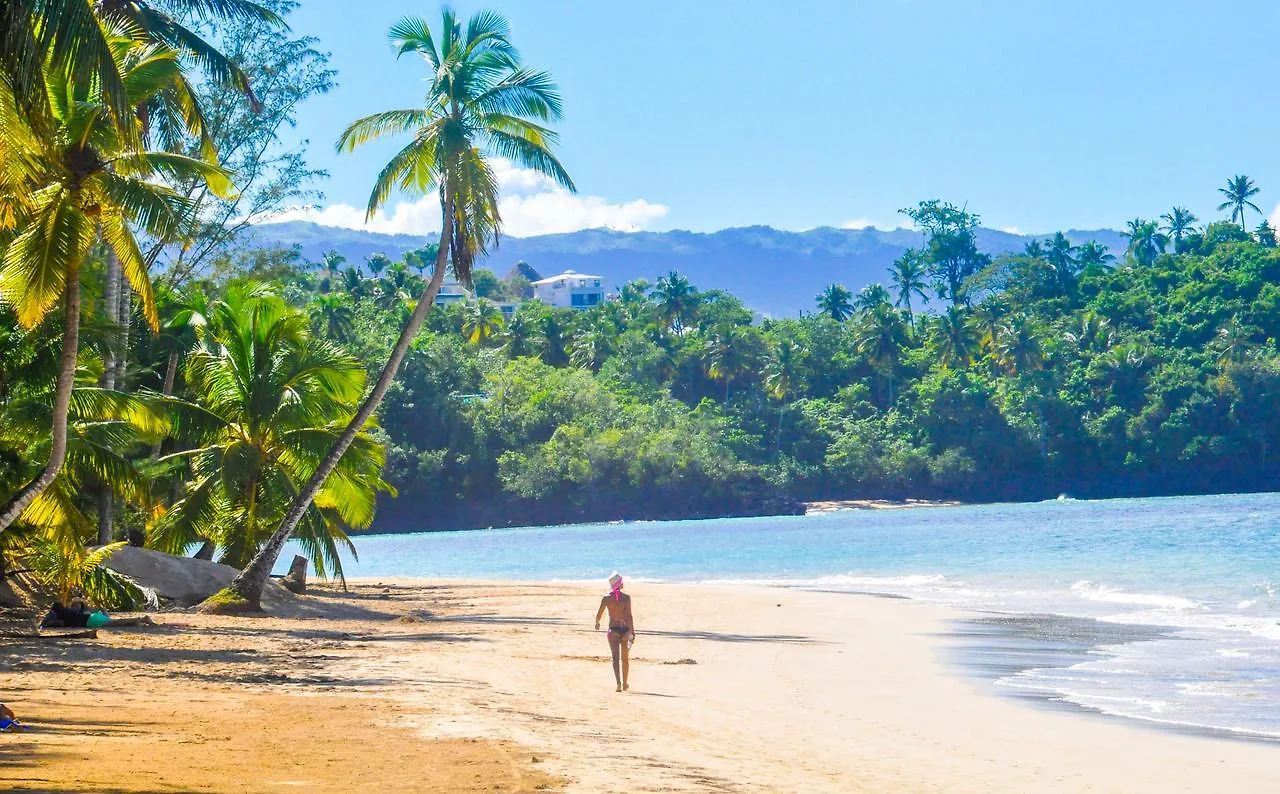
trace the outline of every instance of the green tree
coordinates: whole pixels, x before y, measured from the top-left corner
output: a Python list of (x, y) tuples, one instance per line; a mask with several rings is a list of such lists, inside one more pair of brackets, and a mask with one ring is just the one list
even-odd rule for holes
[(549, 74), (521, 66), (505, 19), (488, 11), (474, 15), (464, 27), (451, 9), (443, 9), (439, 30), (433, 32), (424, 18), (407, 18), (394, 25), (390, 34), (399, 54), (417, 53), (430, 68), (431, 80), (423, 107), (377, 113), (354, 122), (339, 138), (338, 149), (350, 151), (373, 139), (400, 133), (413, 133), (413, 141), (397, 152), (378, 175), (366, 211), (371, 218), (395, 189), (419, 195), (437, 194), (441, 197), (442, 223), (439, 252), (432, 274), (374, 386), (347, 427), (290, 506), (273, 536), (230, 586), (230, 592), (255, 608), (279, 553), (339, 460), (380, 404), (438, 292), (449, 264), (460, 282), (469, 284), (473, 262), (501, 232), (497, 183), (487, 156), (491, 152), (545, 175), (572, 191), (572, 180), (551, 151), (557, 135), (545, 125), (561, 116), (560, 96)]
[(958, 307), (952, 305), (945, 315), (940, 316), (935, 330), (935, 344), (938, 350), (940, 363), (946, 368), (966, 369), (972, 361), (976, 343), (975, 332), (966, 313)]
[(1149, 266), (1154, 262), (1157, 256), (1165, 252), (1169, 239), (1160, 231), (1157, 222), (1136, 218), (1128, 222), (1126, 230), (1123, 234), (1129, 239), (1129, 247), (1128, 252), (1140, 265)]
[(1195, 231), (1195, 224), (1198, 218), (1185, 208), (1175, 206), (1170, 212), (1160, 216), (1165, 223), (1162, 229), (1173, 242), (1175, 253), (1181, 253), (1183, 249), (1184, 238)]
[(841, 323), (848, 319), (853, 313), (852, 295), (848, 289), (839, 284), (831, 284), (825, 288), (817, 298), (817, 304), (820, 312), (830, 317), (836, 322)]
[(355, 312), (348, 297), (343, 294), (316, 295), (311, 304), (311, 329), (317, 335), (329, 339), (339, 344), (345, 344), (351, 341), (353, 336)]
[(1077, 262), (1082, 271), (1110, 268), (1110, 263), (1115, 260), (1115, 256), (1108, 251), (1107, 247), (1093, 240), (1089, 240), (1080, 246), (1077, 252)]
[(1246, 209), (1251, 209), (1262, 215), (1260, 208), (1249, 200), (1260, 192), (1251, 179), (1244, 175), (1237, 175), (1228, 180), (1227, 186), (1218, 190), (1226, 199), (1218, 207), (1218, 211), (1231, 210), (1229, 218), (1234, 221), (1238, 221), (1242, 229), (1247, 231), (1246, 218)]
[(885, 301), (863, 311), (856, 332), (856, 344), (858, 351), (866, 357), (876, 371), (887, 383), (887, 404), (892, 405), (894, 401), (894, 377), (900, 361), (902, 347), (906, 344), (906, 331), (899, 313)]
[(897, 295), (894, 305), (905, 310), (913, 334), (915, 329), (912, 304), (913, 296), (918, 297), (924, 305), (928, 303), (928, 298), (925, 292), (925, 269), (921, 253), (913, 249), (909, 250), (891, 264), (889, 269), (891, 282)]
[(724, 385), (724, 404), (728, 404), (732, 382), (742, 377), (754, 362), (748, 332), (740, 326), (728, 325), (718, 325), (708, 332), (701, 352), (706, 365), (707, 376)]
[[(164, 402), (174, 416), (174, 437), (181, 449), (161, 458), (159, 464), (184, 467), (189, 477), (177, 502), (148, 529), (149, 544), (168, 553), (182, 554), (191, 543), (208, 538), (221, 549), (221, 561), (237, 567), (246, 565), (268, 538), (352, 415), (364, 391), (366, 376), (360, 362), (333, 344), (308, 334), (308, 318), (259, 286), (233, 290), (213, 306), (207, 344), (186, 360), (186, 399)], [(379, 475), (384, 462), (383, 450), (371, 435), (373, 424), (365, 424), (306, 512), (294, 537), (307, 551), (319, 575), (342, 572), (339, 546), (349, 547), (345, 527), (366, 528), (373, 518), (377, 493), (388, 488)]]
[[(209, 163), (180, 155), (135, 148), (142, 133), (122, 134), (104, 100), (78, 85), (69, 73), (51, 66), (46, 71), (44, 104), (34, 113), (23, 113), (13, 94), (0, 89), (0, 197), (0, 220), (6, 219), (14, 234), (0, 262), (0, 300), (14, 308), (17, 321), (27, 329), (36, 326), (60, 299), (63, 304), (63, 350), (52, 415), (53, 441), (44, 471), (0, 506), (0, 533), (55, 479), (66, 455), (67, 417), (78, 353), (81, 303), (81, 273), (95, 240), (100, 237), (139, 297), (141, 313), (154, 331), (159, 324), (145, 259), (139, 248), (135, 227), (160, 240), (183, 236), (189, 224), (189, 203), (161, 182), (167, 178), (202, 178), (215, 193), (231, 189), (225, 172)], [(112, 52), (132, 106), (140, 106), (178, 80), (182, 71), (176, 52), (160, 45), (138, 48), (128, 38), (112, 38)]]
[(979, 216), (959, 207), (934, 199), (918, 203), (917, 207), (900, 210), (926, 233), (927, 243), (924, 255), (929, 274), (934, 278), (936, 291), (939, 297), (950, 300), (954, 307), (967, 303), (965, 281), (989, 264), (991, 258), (977, 250), (975, 232), (979, 223)]
[(482, 299), (467, 302), (464, 307), (462, 331), (464, 336), (471, 344), (481, 345), (499, 336), (503, 327), (503, 317), (501, 311), (490, 301)]
[(698, 292), (687, 278), (675, 271), (671, 271), (665, 276), (658, 279), (650, 295), (658, 307), (660, 321), (664, 328), (671, 330), (678, 335), (683, 334), (688, 322), (692, 320), (701, 300)]

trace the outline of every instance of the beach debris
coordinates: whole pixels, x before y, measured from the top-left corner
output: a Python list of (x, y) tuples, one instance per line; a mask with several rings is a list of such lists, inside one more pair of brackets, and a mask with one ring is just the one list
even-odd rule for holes
[[(117, 550), (107, 561), (106, 567), (130, 577), (138, 584), (151, 590), (162, 600), (184, 606), (195, 605), (227, 587), (239, 572), (236, 568), (210, 561), (172, 555), (145, 548), (126, 546)], [(270, 580), (264, 592), (262, 602), (264, 607), (270, 609), (292, 600), (296, 597), (279, 584), (277, 580)]]
[(306, 593), (306, 584), (308, 559), (300, 555), (295, 555), (290, 566), (288, 573), (278, 581), (291, 592), (301, 595)]
[(696, 660), (691, 658), (683, 658), (673, 661), (665, 661), (661, 664), (668, 665), (696, 665), (698, 664)]

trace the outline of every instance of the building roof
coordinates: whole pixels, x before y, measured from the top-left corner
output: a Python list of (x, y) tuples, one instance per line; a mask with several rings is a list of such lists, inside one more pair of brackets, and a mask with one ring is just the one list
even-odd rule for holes
[(547, 278), (532, 282), (533, 286), (556, 283), (554, 282), (582, 279), (602, 279), (602, 277), (597, 275), (583, 274), (577, 273), (572, 270), (566, 270), (564, 273)]

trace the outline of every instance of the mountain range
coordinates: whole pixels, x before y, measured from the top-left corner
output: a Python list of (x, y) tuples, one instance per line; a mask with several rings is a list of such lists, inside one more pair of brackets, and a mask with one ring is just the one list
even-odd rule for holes
[[(829, 284), (840, 283), (854, 292), (873, 282), (888, 282), (886, 268), (908, 248), (922, 245), (922, 234), (911, 230), (845, 229), (825, 227), (799, 232), (778, 230), (767, 226), (750, 226), (707, 233), (683, 231), (631, 232), (597, 229), (524, 238), (504, 237), (481, 265), (503, 277), (517, 262), (526, 262), (545, 277), (569, 270), (602, 277), (610, 290), (638, 277), (652, 281), (672, 270), (679, 271), (701, 290), (720, 289), (733, 293), (754, 310), (770, 316), (792, 316), (815, 309), (815, 296)], [(303, 258), (318, 263), (325, 251), (336, 250), (352, 264), (361, 264), (369, 256), (380, 251), (393, 259), (435, 240), (435, 236), (393, 235), (319, 225), (305, 220), (259, 225), (247, 232), (246, 243), (262, 247), (298, 247)], [(1024, 235), (980, 227), (977, 234), (978, 246), (991, 256), (1020, 251), (1033, 239), (1046, 239), (1048, 235)], [(1118, 231), (1101, 229), (1064, 232), (1076, 245), (1093, 239), (1120, 256), (1128, 243)]]

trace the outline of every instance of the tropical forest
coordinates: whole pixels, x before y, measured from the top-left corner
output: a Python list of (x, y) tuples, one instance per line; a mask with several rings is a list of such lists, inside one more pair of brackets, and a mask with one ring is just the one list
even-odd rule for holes
[[(325, 175), (281, 137), (301, 104), (337, 82), (318, 43), (289, 29), (289, 0), (97, 3), (16, 0), (5, 4), (0, 86), (0, 572), (29, 571), (57, 593), (86, 592), (102, 604), (125, 604), (138, 595), (102, 562), (124, 544), (218, 560), (243, 571), (225, 597), (254, 603), (287, 542), (297, 543), (321, 576), (341, 576), (356, 534), (556, 523), (794, 513), (813, 500), (863, 498), (992, 501), (1277, 489), (1274, 440), (1280, 433), (1280, 253), (1249, 176), (1232, 174), (1217, 191), (1220, 215), (1199, 219), (1183, 207), (1147, 208), (1126, 226), (1127, 250), (1042, 234), (1016, 254), (989, 255), (976, 244), (977, 211), (931, 196), (901, 211), (920, 239), (868, 288), (815, 283), (813, 308), (797, 316), (762, 316), (727, 290), (696, 284), (674, 270), (638, 275), (592, 308), (556, 308), (533, 298), (528, 275), (485, 267), (503, 232), (492, 158), (502, 157), (572, 190), (575, 183), (555, 152), (562, 99), (551, 76), (520, 61), (500, 15), (401, 21), (389, 32), (397, 56), (426, 61), (423, 105), (354, 119), (334, 146), (347, 153), (384, 137), (403, 147), (369, 180), (371, 216), (397, 192), (440, 197), (440, 240), (405, 255), (307, 261), (296, 247), (256, 247), (247, 231), (276, 211), (317, 197)], [(465, 299), (436, 303), (446, 283), (466, 287)]]

